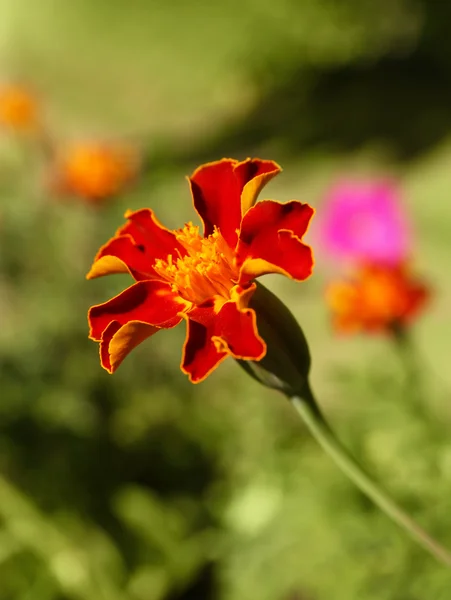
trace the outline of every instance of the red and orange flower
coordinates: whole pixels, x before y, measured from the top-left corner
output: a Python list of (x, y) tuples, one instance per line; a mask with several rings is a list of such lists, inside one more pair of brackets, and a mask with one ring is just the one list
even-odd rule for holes
[(254, 279), (268, 273), (280, 273), (297, 280), (304, 280), (311, 274), (313, 263), (311, 248), (302, 242), (313, 213), (311, 206), (293, 200), (284, 204), (269, 199), (255, 204), (262, 187), (282, 170), (274, 161), (255, 159), (241, 161), (225, 159), (198, 167), (189, 180), (194, 206), (203, 223), (203, 236), (192, 222), (172, 232), (161, 225), (150, 208), (126, 213), (127, 222), (99, 252), (88, 275), (88, 279), (115, 273), (130, 273), (136, 282), (119, 295), (103, 304), (92, 307), (89, 312), (90, 338), (100, 343), (101, 365), (110, 372), (114, 372), (131, 350), (147, 338), (161, 330), (174, 327), (184, 319), (187, 323), (187, 337), (184, 345), (181, 367), (193, 383), (202, 381), (228, 356), (245, 360), (260, 361), (265, 355), (267, 346), (258, 333), (256, 312), (248, 306), (256, 287)]
[(360, 332), (393, 332), (408, 325), (418, 314), (423, 308), (429, 297), (429, 292), (426, 285), (412, 275), (406, 262), (396, 264), (372, 263), (362, 265), (351, 278), (330, 284), (326, 293), (326, 299), (332, 312), (333, 324), (335, 329), (339, 332), (347, 333)]
[(92, 203), (98, 203), (119, 193), (125, 188), (136, 175), (139, 167), (138, 152), (133, 148), (122, 144), (97, 141), (81, 141), (68, 145), (60, 150), (55, 161), (52, 175), (53, 187), (57, 193), (71, 194)]

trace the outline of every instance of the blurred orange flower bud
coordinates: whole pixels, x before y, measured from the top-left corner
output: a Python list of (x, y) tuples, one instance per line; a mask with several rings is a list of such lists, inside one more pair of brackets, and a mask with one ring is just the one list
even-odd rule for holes
[(38, 125), (38, 106), (35, 96), (27, 89), (18, 85), (10, 84), (5, 84), (0, 87), (0, 125), (14, 131), (24, 132), (33, 130)]
[(395, 265), (383, 264), (363, 264), (351, 278), (330, 284), (326, 292), (326, 300), (332, 312), (333, 324), (335, 329), (339, 332), (347, 333), (362, 332), (392, 332), (409, 324), (421, 311), (429, 297), (430, 293), (426, 285), (421, 281), (412, 275), (407, 264), (403, 262)]
[(139, 156), (137, 150), (130, 146), (112, 143), (95, 141), (73, 143), (64, 149), (58, 154), (54, 167), (53, 180), (55, 193), (68, 194), (80, 197), (90, 202), (96, 203), (121, 193), (137, 174), (139, 167)]

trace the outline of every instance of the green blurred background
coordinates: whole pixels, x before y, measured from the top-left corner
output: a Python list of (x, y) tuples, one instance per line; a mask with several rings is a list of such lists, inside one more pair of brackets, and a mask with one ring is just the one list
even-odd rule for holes
[(263, 196), (308, 201), (320, 211), (323, 194), (338, 173), (397, 176), (415, 226), (416, 265), (435, 289), (431, 308), (415, 327), (414, 336), (422, 361), (424, 415), (413, 409), (400, 358), (385, 339), (337, 338), (332, 333), (322, 295), (328, 275), (320, 257), (314, 278), (302, 285), (271, 276), (266, 283), (284, 299), (305, 329), (313, 356), (312, 384), (342, 439), (418, 521), (451, 547), (451, 424), (449, 354), (451, 279), (449, 272), (451, 209), (451, 45), (449, 33), (451, 3), (425, 0), (246, 0), (161, 2), (146, 0), (0, 0), (0, 78), (22, 80), (37, 90), (56, 140), (95, 136), (135, 141), (145, 154), (146, 172), (134, 188), (99, 211), (79, 202), (57, 203), (42, 191), (42, 164), (27, 141), (0, 139), (0, 600), (450, 600), (451, 574), (418, 548), (348, 482), (313, 442), (285, 400), (252, 381), (229, 360), (201, 385), (192, 387), (178, 369), (184, 328), (162, 333), (133, 352), (113, 378), (99, 367), (97, 345), (87, 340), (86, 309), (122, 290), (129, 281), (121, 276), (87, 283), (84, 278), (96, 251), (122, 223), (123, 211), (150, 205), (168, 226), (178, 227), (193, 217), (185, 176), (201, 163), (226, 156), (272, 158), (285, 168)]

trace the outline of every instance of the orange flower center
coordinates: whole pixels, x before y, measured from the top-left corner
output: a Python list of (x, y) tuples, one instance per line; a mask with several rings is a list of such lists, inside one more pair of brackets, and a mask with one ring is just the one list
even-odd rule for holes
[(368, 311), (377, 316), (388, 319), (394, 318), (402, 307), (404, 296), (404, 289), (399, 287), (399, 283), (388, 274), (375, 274), (363, 281), (362, 292), (364, 303)]
[(238, 279), (238, 272), (234, 253), (217, 229), (207, 238), (203, 238), (199, 233), (199, 228), (188, 222), (185, 227), (175, 232), (177, 240), (188, 251), (185, 256), (180, 256), (169, 255), (166, 261), (159, 259), (154, 263), (154, 269), (160, 276), (171, 284), (175, 290), (185, 299), (196, 304), (200, 304), (209, 298), (219, 295), (227, 300), (230, 299), (230, 291), (235, 286)]

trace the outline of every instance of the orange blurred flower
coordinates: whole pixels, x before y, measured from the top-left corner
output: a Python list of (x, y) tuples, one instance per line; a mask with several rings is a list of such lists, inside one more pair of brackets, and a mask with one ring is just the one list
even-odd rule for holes
[(403, 262), (396, 265), (370, 263), (362, 265), (350, 279), (331, 283), (326, 292), (326, 300), (332, 312), (334, 329), (344, 333), (393, 331), (410, 323), (423, 308), (429, 297), (429, 290), (425, 284), (412, 275), (407, 264)]
[(280, 172), (280, 167), (272, 161), (250, 159), (240, 162), (229, 158), (200, 166), (189, 179), (194, 206), (203, 223), (203, 234), (191, 222), (173, 232), (161, 225), (149, 208), (126, 213), (127, 221), (97, 255), (87, 278), (93, 278), (114, 273), (129, 273), (136, 282), (113, 299), (91, 308), (89, 312), (90, 338), (100, 343), (101, 366), (113, 373), (133, 348), (162, 329), (172, 328), (185, 320), (188, 326), (181, 367), (193, 383), (202, 381), (228, 356), (244, 360), (259, 361), (265, 356), (267, 348), (258, 331), (256, 311), (248, 306), (257, 288), (255, 278), (268, 273), (280, 273), (297, 280), (304, 280), (311, 274), (313, 262), (311, 249), (302, 242), (314, 210), (308, 205), (294, 200), (284, 204), (269, 200), (256, 203), (259, 192), (267, 182)]
[(55, 189), (57, 193), (70, 194), (77, 196), (94, 203), (107, 199), (123, 191), (136, 175), (139, 167), (138, 151), (129, 146), (111, 143), (94, 141), (73, 143), (62, 150), (56, 160), (53, 176), (55, 183)]
[(31, 92), (24, 87), (12, 84), (5, 84), (0, 87), (0, 125), (9, 129), (22, 132), (34, 130), (38, 123), (38, 107), (36, 99)]

